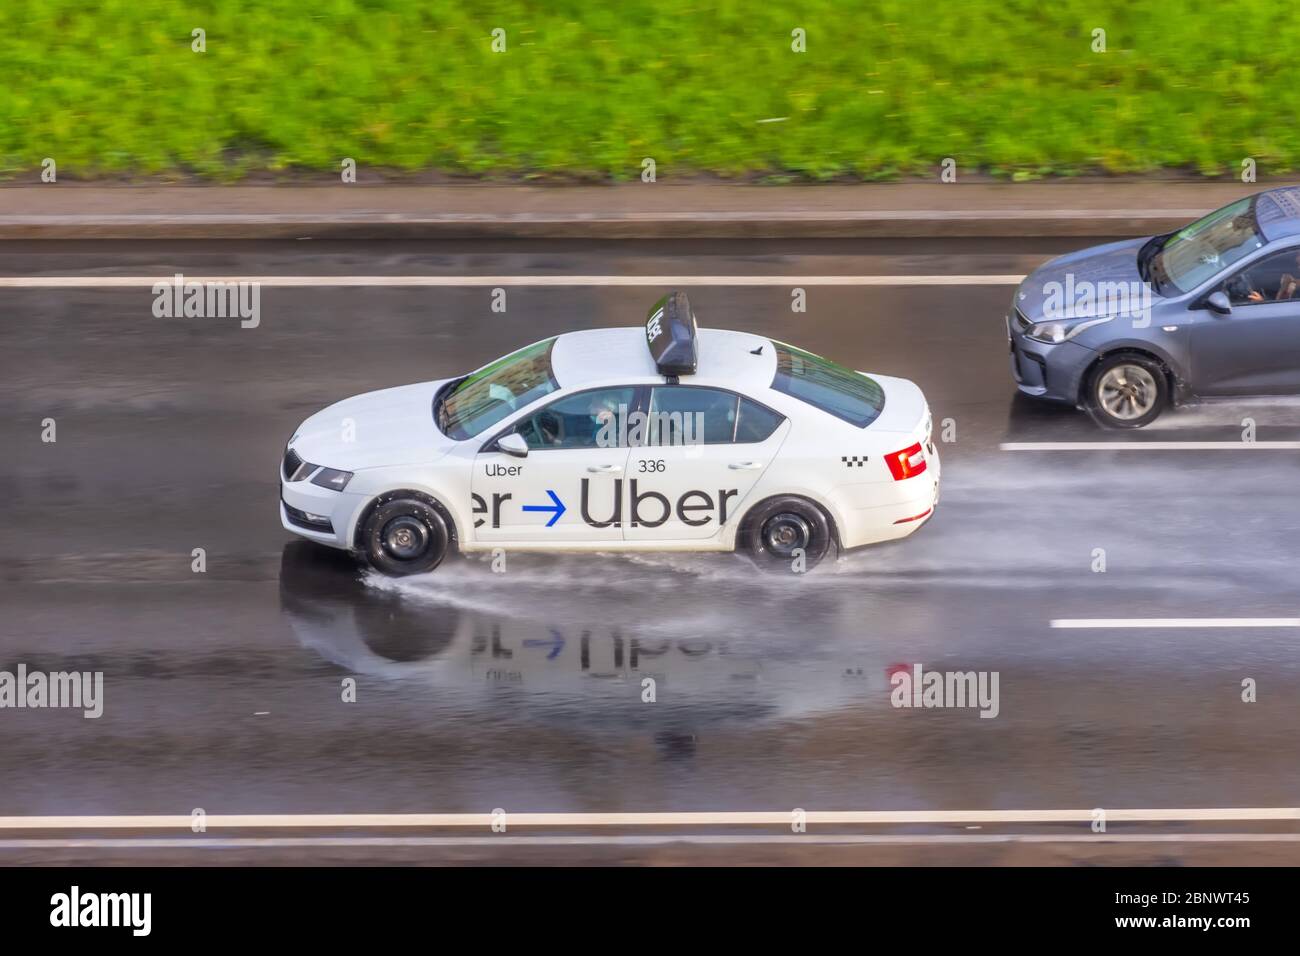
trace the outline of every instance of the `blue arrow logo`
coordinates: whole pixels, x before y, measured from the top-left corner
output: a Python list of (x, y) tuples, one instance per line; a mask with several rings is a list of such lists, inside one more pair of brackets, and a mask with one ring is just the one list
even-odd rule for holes
[(522, 510), (526, 512), (553, 512), (553, 515), (546, 525), (548, 528), (554, 525), (565, 512), (567, 510), (565, 505), (561, 501), (553, 490), (548, 489), (547, 493), (554, 504), (541, 506), (531, 505), (522, 506)]
[(546, 655), (546, 660), (553, 660), (560, 654), (565, 645), (565, 639), (557, 629), (550, 628), (551, 640), (547, 641), (536, 639), (525, 639), (522, 644), (526, 647), (548, 647), (552, 648), (551, 652)]

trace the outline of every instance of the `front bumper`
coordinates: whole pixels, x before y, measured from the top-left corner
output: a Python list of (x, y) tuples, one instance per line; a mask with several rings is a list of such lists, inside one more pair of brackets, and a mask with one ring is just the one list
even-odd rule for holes
[(1022, 325), (1014, 311), (1007, 318), (1007, 330), (1011, 373), (1020, 392), (1031, 396), (1074, 405), (1078, 403), (1084, 374), (1097, 356), (1096, 352), (1072, 341), (1050, 344), (1035, 341), (1024, 335)]
[(287, 482), (280, 480), (280, 518), (285, 530), (313, 541), (341, 549), (350, 549), (353, 517), (363, 502), (363, 496), (339, 492), (313, 485), (309, 481)]

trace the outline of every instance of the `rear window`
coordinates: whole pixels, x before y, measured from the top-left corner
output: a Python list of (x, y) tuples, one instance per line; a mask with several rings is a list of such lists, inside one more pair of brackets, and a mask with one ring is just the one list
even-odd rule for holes
[(878, 417), (884, 406), (884, 391), (873, 379), (818, 356), (782, 343), (774, 343), (776, 349), (777, 369), (772, 385), (775, 390), (791, 396), (858, 427), (866, 427)]

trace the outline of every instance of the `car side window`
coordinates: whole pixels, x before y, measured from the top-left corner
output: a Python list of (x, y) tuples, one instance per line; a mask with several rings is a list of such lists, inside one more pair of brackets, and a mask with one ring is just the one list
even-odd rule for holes
[(784, 416), (748, 398), (742, 398), (740, 405), (735, 439), (736, 443), (753, 443), (765, 441), (784, 420)]
[(712, 444), (734, 442), (740, 396), (725, 390), (694, 386), (667, 385), (654, 387), (652, 392), (645, 445)]
[(519, 422), (512, 431), (523, 437), (531, 450), (622, 447), (626, 429), (620, 426), (635, 408), (636, 388), (629, 386), (585, 391), (556, 400)]
[(1275, 254), (1262, 258), (1225, 281), (1223, 289), (1234, 307), (1288, 301), (1293, 301), (1300, 305), (1300, 248), (1292, 248)]

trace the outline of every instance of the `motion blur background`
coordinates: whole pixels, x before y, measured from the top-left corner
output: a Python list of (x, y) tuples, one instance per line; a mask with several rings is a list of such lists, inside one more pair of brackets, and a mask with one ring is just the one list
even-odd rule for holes
[[(412, 0), (231, 0), (202, 4), (147, 0), (46, 0), (0, 7), (0, 175), (13, 177), (54, 156), (64, 177), (196, 176), (217, 179), (311, 171), (336, 174), (344, 156), (364, 167), (425, 176), (635, 179), (645, 157), (655, 158), (661, 177), (703, 173), (777, 181), (929, 175), (943, 157), (955, 157), (961, 169), (1017, 179), (1095, 171), (1236, 174), (1244, 156), (1277, 174), (1300, 162), (1300, 96), (1295, 51), (1300, 48), (1300, 17), (1272, 0), (1212, 3), (1195, 0), (934, 0), (808, 0), (799, 4), (657, 0), (453, 3)], [(204, 53), (194, 52), (195, 30), (204, 30)]]

